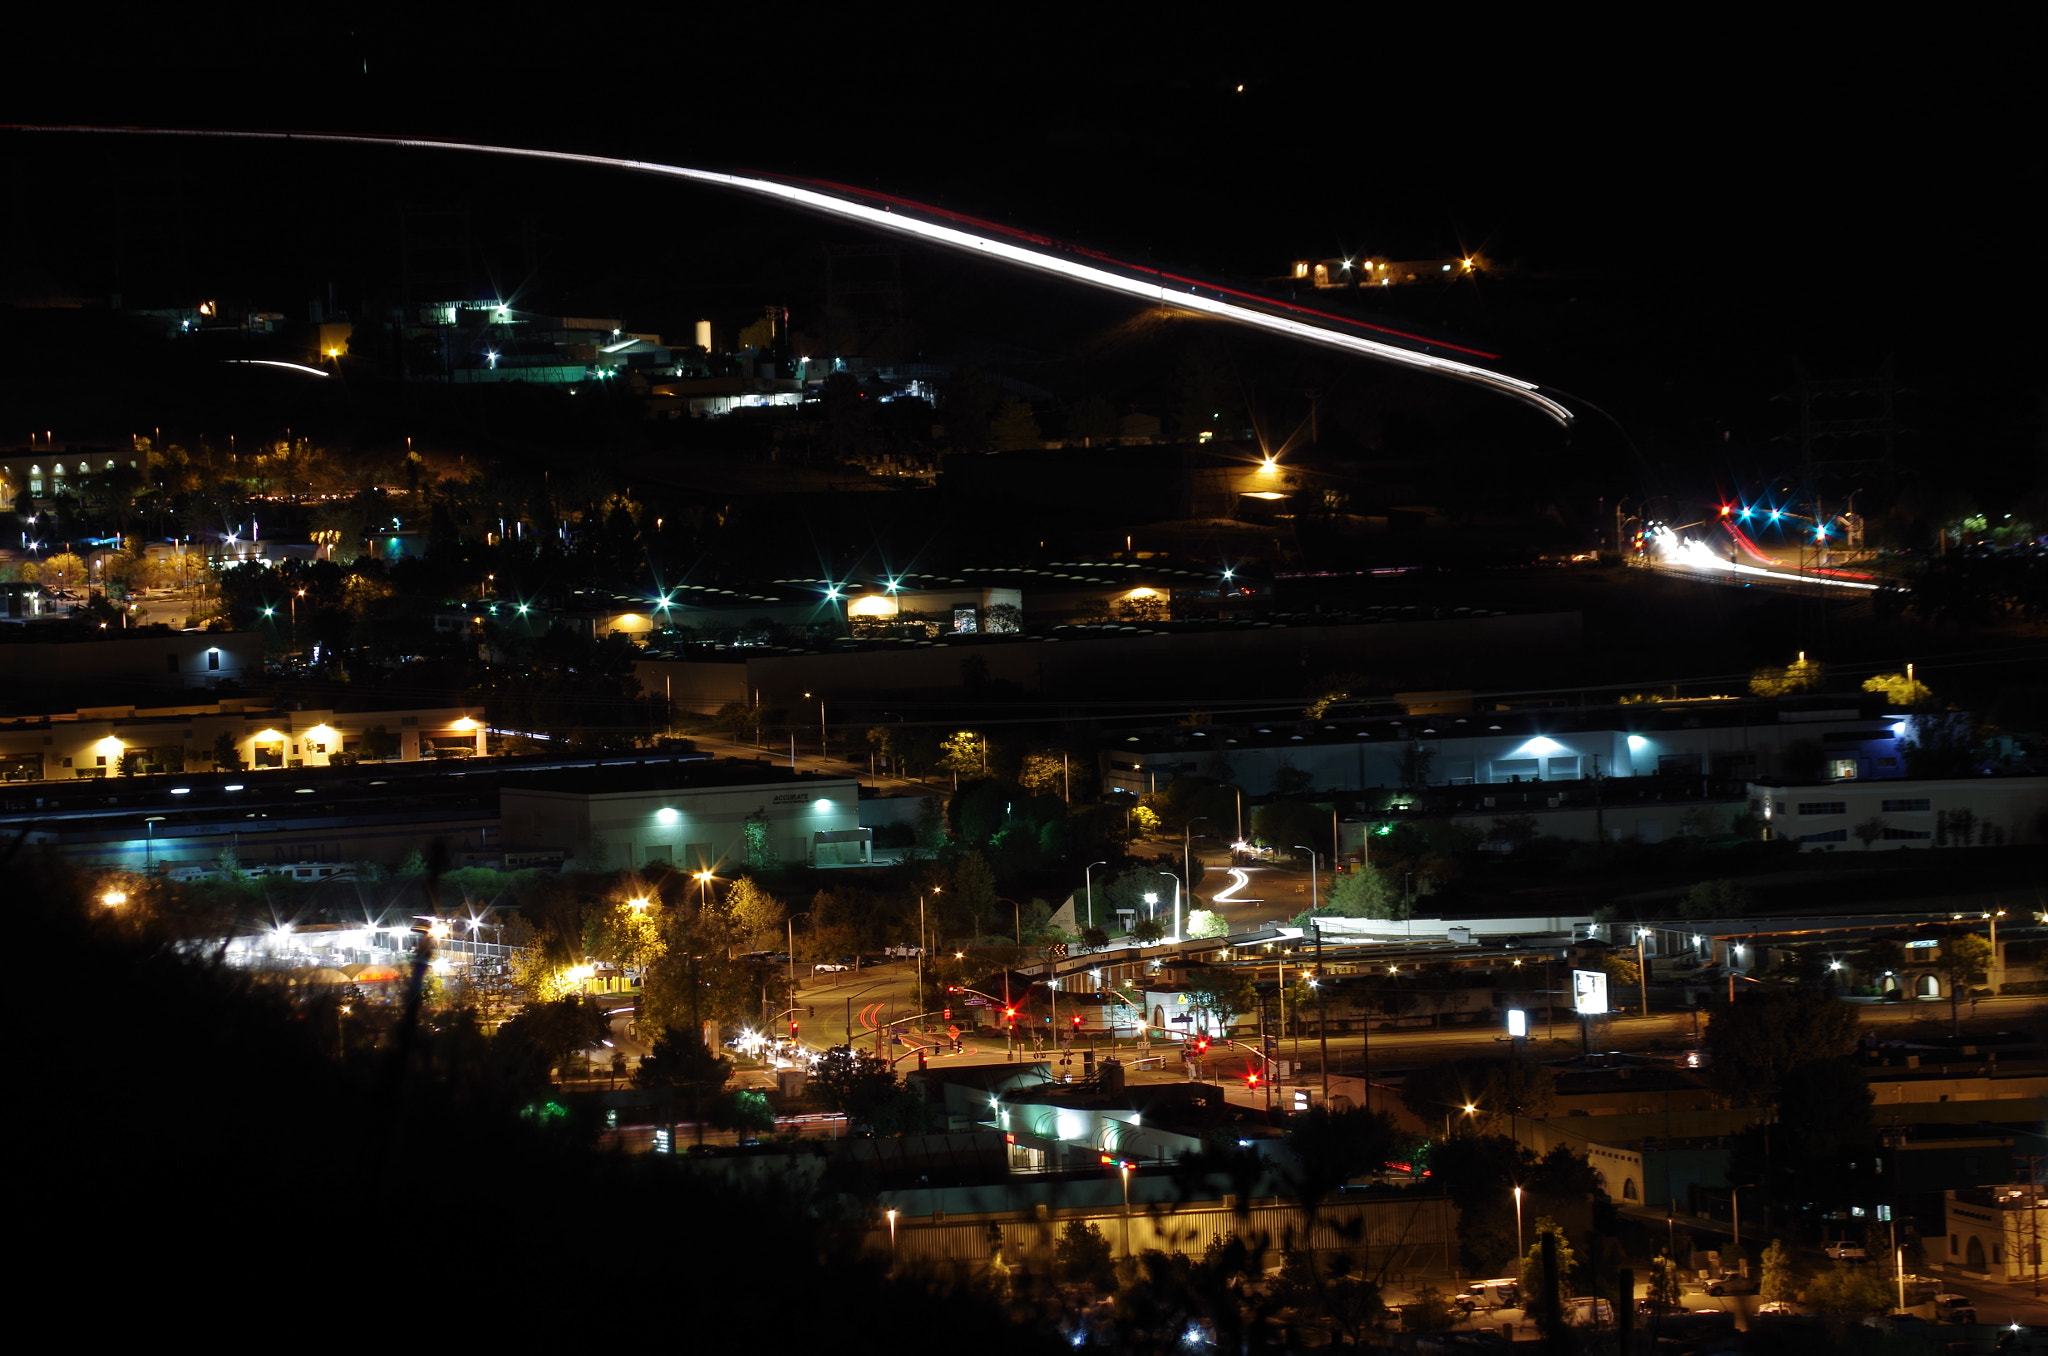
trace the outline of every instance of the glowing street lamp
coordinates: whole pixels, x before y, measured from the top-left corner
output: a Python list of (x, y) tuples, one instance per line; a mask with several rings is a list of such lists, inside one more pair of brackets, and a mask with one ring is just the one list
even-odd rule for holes
[(109, 907), (119, 907), (128, 903), (128, 896), (125, 892), (118, 890), (109, 890), (101, 896), (102, 904)]

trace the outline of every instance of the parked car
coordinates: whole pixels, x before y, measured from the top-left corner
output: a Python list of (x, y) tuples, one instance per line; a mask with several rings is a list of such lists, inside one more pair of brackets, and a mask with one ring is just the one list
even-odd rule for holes
[(1867, 1250), (1862, 1245), (1844, 1241), (1824, 1245), (1823, 1252), (1827, 1257), (1837, 1260), (1867, 1260)]
[(834, 973), (851, 971), (852, 965), (838, 962), (820, 962), (813, 966), (814, 973)]
[(1469, 1313), (1474, 1309), (1519, 1308), (1521, 1303), (1519, 1283), (1515, 1278), (1498, 1278), (1472, 1282), (1458, 1299), (1459, 1307)]
[(1973, 1324), (1977, 1321), (1973, 1300), (1967, 1296), (1950, 1293), (1941, 1293), (1934, 1296), (1933, 1303), (1937, 1319), (1950, 1323)]
[(1726, 1273), (1708, 1281), (1704, 1287), (1707, 1294), (1714, 1297), (1721, 1297), (1729, 1295), (1757, 1293), (1758, 1285), (1756, 1279), (1737, 1273)]
[(1792, 1315), (1798, 1312), (1790, 1303), (1782, 1301), (1773, 1301), (1761, 1304), (1756, 1311), (1760, 1315)]

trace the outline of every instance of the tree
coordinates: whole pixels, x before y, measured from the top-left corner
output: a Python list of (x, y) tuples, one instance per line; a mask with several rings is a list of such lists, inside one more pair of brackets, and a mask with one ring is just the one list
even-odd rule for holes
[(1802, 1297), (1804, 1303), (1816, 1312), (1840, 1322), (1845, 1322), (1888, 1309), (1893, 1299), (1892, 1292), (1876, 1275), (1838, 1262), (1829, 1270), (1814, 1277)]
[(715, 1055), (706, 1044), (701, 1029), (690, 1026), (664, 1028), (651, 1043), (651, 1053), (643, 1058), (634, 1078), (641, 1087), (688, 1091), (705, 1100), (717, 1094), (729, 1079), (733, 1067), (730, 1059)]
[(84, 586), (88, 576), (88, 568), (85, 561), (74, 553), (66, 551), (49, 557), (42, 561), (40, 567), (40, 579), (44, 587), (60, 590), (72, 590)]
[(938, 770), (962, 777), (987, 776), (987, 741), (981, 733), (970, 730), (960, 730), (945, 738), (941, 745), (941, 755), (937, 764)]
[(788, 913), (784, 903), (764, 889), (751, 876), (742, 874), (724, 890), (722, 908), (732, 942), (746, 950), (760, 949), (765, 937), (770, 945), (782, 931)]
[(1595, 963), (1608, 977), (1610, 995), (1618, 997), (1623, 992), (1638, 993), (1641, 980), (1641, 967), (1633, 949), (1611, 948), (1599, 955)]
[(1166, 932), (1166, 924), (1157, 917), (1139, 918), (1131, 927), (1129, 935), (1132, 939), (1146, 945), (1154, 944), (1161, 940)]
[(1755, 891), (1737, 881), (1721, 879), (1698, 882), (1691, 887), (1678, 909), (1680, 916), (1689, 919), (1734, 919), (1746, 916), (1756, 903)]
[(1735, 1003), (1719, 1005), (1710, 1016), (1703, 1043), (1711, 1057), (1710, 1076), (1718, 1090), (1749, 1106), (1776, 1103), (1790, 1071), (1800, 1064), (1846, 1056), (1853, 1050), (1858, 1028), (1857, 1011), (1818, 986), (1752, 986)]
[(763, 1092), (747, 1089), (738, 1089), (720, 1095), (705, 1108), (705, 1118), (713, 1125), (723, 1129), (739, 1131), (772, 1132), (775, 1127), (775, 1112)]
[(1111, 1243), (1095, 1224), (1074, 1218), (1065, 1224), (1055, 1246), (1055, 1267), (1060, 1280), (1068, 1284), (1088, 1286), (1101, 1293), (1111, 1293), (1117, 1288)]
[(1935, 696), (1929, 688), (1904, 672), (1873, 675), (1862, 683), (1862, 691), (1884, 694), (1893, 705), (1903, 708), (1921, 707), (1932, 702)]
[(1043, 444), (1043, 436), (1030, 403), (1013, 396), (1003, 400), (996, 410), (990, 425), (989, 436), (997, 451), (1016, 451), (1039, 447)]
[(212, 757), (217, 769), (225, 771), (241, 771), (244, 765), (234, 732), (230, 730), (223, 730), (217, 736), (213, 745)]
[(1328, 859), (1329, 814), (1306, 802), (1282, 800), (1260, 806), (1255, 810), (1251, 826), (1255, 842), (1282, 851), (1291, 851), (1299, 847), (1311, 848)]
[(1550, 1279), (1544, 1264), (1542, 1242), (1546, 1233), (1554, 1238), (1557, 1272), (1555, 1293), (1562, 1297), (1570, 1296), (1571, 1276), (1576, 1267), (1576, 1258), (1563, 1227), (1550, 1217), (1541, 1215), (1535, 1222), (1530, 1245), (1521, 1262), (1520, 1274), (1522, 1294), (1527, 1298), (1551, 1293)]
[(587, 955), (625, 968), (643, 970), (662, 954), (666, 944), (661, 929), (647, 907), (636, 908), (622, 900), (612, 900), (585, 915), (584, 950)]
[(746, 819), (743, 831), (749, 868), (756, 871), (776, 869), (780, 863), (779, 854), (773, 846), (765, 807), (757, 807)]
[(567, 1063), (570, 1056), (602, 1041), (609, 1031), (609, 1018), (592, 998), (574, 996), (529, 1004), (501, 1027), (493, 1040), (501, 1064), (514, 1072), (514, 1080), (531, 1084), (546, 1083), (550, 1068)]
[(1774, 697), (1821, 689), (1825, 684), (1826, 666), (1817, 661), (1810, 661), (1802, 650), (1794, 663), (1784, 668), (1769, 667), (1757, 670), (1752, 674), (1749, 684), (1752, 694), (1761, 697)]
[(1992, 947), (1987, 939), (1971, 932), (1942, 939), (1938, 964), (1949, 989), (1952, 1013), (1952, 1030), (1959, 1030), (1959, 1004), (1962, 991), (1985, 977), (1994, 958)]
[(1193, 938), (1222, 937), (1228, 935), (1228, 925), (1221, 915), (1207, 910), (1191, 910), (1187, 916), (1186, 925), (1186, 935)]
[(1186, 982), (1190, 1005), (1202, 1017), (1202, 1028), (1227, 1036), (1236, 1017), (1253, 1009), (1257, 1001), (1255, 988), (1249, 974), (1239, 970), (1208, 967), (1194, 972)]
[(1873, 847), (1874, 843), (1883, 839), (1887, 825), (1881, 815), (1875, 815), (1855, 825), (1851, 830), (1852, 836), (1862, 843), (1867, 851)]
[(1764, 1303), (1791, 1302), (1797, 1298), (1796, 1278), (1791, 1265), (1791, 1256), (1783, 1241), (1774, 1240), (1764, 1249), (1760, 1259), (1759, 1300)]
[(1363, 866), (1335, 877), (1324, 899), (1325, 906), (1338, 916), (1380, 919), (1399, 919), (1408, 916), (1408, 906), (1396, 886), (1390, 883), (1385, 872), (1371, 866)]
[(1660, 1312), (1680, 1307), (1684, 1298), (1679, 1265), (1671, 1258), (1660, 1253), (1652, 1261), (1645, 1296)]

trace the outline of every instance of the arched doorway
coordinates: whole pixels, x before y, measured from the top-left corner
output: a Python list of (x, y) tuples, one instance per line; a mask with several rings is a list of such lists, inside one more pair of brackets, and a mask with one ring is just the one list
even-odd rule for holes
[(1914, 990), (1917, 996), (1932, 998), (1940, 997), (1940, 984), (1938, 978), (1934, 974), (1928, 973), (1920, 975), (1915, 982)]
[(1982, 1272), (1987, 1269), (1985, 1253), (1981, 1239), (1972, 1235), (1968, 1241), (1965, 1260), (1966, 1269), (1973, 1271)]
[(1624, 1178), (1622, 1195), (1625, 1201), (1635, 1201), (1639, 1199), (1636, 1184), (1633, 1178)]

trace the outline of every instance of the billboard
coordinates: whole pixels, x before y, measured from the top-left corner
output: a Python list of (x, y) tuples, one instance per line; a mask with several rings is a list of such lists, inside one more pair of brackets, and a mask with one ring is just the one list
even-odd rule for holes
[(1528, 1034), (1527, 1011), (1518, 1009), (1509, 1009), (1506, 1013), (1508, 1035), (1516, 1039), (1525, 1038)]
[(1608, 976), (1602, 971), (1573, 970), (1574, 1009), (1580, 1016), (1601, 1015), (1610, 1012), (1608, 998)]

